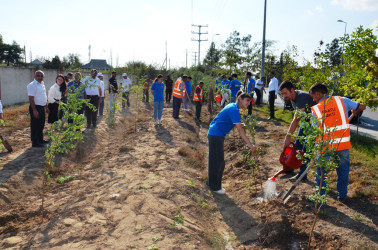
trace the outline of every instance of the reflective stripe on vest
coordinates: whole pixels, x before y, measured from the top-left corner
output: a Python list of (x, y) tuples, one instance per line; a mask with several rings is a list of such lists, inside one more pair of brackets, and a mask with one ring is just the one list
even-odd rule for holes
[[(180, 83), (184, 82), (183, 81), (178, 79), (175, 84), (175, 87), (174, 87), (172, 95), (178, 98), (182, 98), (180, 88)], [(184, 86), (183, 95), (185, 95), (185, 83)]]
[[(316, 105), (311, 108), (313, 112), (319, 121), (319, 128), (323, 130), (327, 134), (323, 135), (323, 140), (329, 140), (330, 142), (329, 149), (336, 148), (336, 151), (339, 151), (348, 149), (351, 147), (350, 138), (350, 128), (349, 121), (346, 115), (345, 108), (340, 96), (334, 96), (329, 98), (325, 99)], [(324, 127), (322, 129), (322, 123), (324, 123)], [(322, 113), (325, 113), (325, 116), (323, 117)]]
[[(194, 98), (193, 96), (193, 101), (202, 101), (203, 99), (203, 91), (202, 89), (198, 84), (195, 89)], [(200, 99), (198, 99), (197, 88), (200, 88), (201, 89), (200, 94)]]

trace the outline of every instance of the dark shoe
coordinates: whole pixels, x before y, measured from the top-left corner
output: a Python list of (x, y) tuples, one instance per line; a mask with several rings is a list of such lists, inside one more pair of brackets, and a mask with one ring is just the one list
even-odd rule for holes
[(268, 120), (276, 119), (275, 118), (275, 117), (269, 117)]
[(34, 143), (36, 144), (32, 144), (32, 147), (37, 147), (41, 148), (45, 146), (44, 145), (39, 143)]
[[(300, 176), (301, 175), (297, 174), (296, 175), (288, 179), (292, 182), (298, 181), (296, 180), (299, 179)], [(303, 182), (308, 180), (307, 176), (305, 176), (300, 180)]]
[(44, 140), (43, 139), (42, 144), (47, 144), (51, 142), (48, 140)]
[(347, 201), (347, 196), (341, 197), (338, 196), (337, 199), (339, 202), (344, 203)]
[(178, 117), (172, 117), (175, 119), (181, 119)]
[(86, 125), (88, 126), (85, 128), (90, 129), (90, 125)]
[(97, 125), (93, 125), (93, 128), (97, 128)]

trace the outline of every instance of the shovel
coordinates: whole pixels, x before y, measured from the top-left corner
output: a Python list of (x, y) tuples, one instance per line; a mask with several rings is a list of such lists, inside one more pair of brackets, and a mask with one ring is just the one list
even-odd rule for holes
[[(290, 195), (297, 185), (307, 173), (309, 171), (309, 167), (308, 166), (305, 170), (292, 186), (289, 190), (290, 191), (283, 190), (278, 196), (278, 198), (282, 198), (284, 205), (289, 200), (290, 196)], [(358, 113), (352, 113), (352, 114), (348, 119), (349, 121)]]
[(5, 139), (0, 135), (0, 139), (2, 142), (4, 146), (7, 150), (8, 152), (12, 152), (13, 150), (11, 146), (7, 140)]

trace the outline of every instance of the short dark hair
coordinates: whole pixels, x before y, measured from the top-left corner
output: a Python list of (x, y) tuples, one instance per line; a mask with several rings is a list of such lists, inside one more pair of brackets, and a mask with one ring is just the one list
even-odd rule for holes
[(224, 79), (222, 78), (227, 78), (226, 75), (222, 75), (221, 78)]
[(325, 84), (321, 83), (316, 83), (314, 84), (310, 87), (309, 92), (310, 94), (314, 94), (314, 93), (318, 92), (322, 94), (327, 94), (328, 92), (327, 86)]
[(71, 72), (67, 73), (67, 76), (73, 76), (73, 74), (74, 73)]
[(192, 77), (190, 76), (188, 76), (188, 79), (192, 79)]
[(237, 78), (237, 74), (232, 74), (232, 78), (233, 77)]
[(182, 75), (182, 79), (187, 79), (189, 77), (186, 75)]
[(289, 81), (285, 81), (281, 83), (279, 87), (279, 91), (283, 90), (285, 88), (289, 90), (294, 89), (295, 89), (295, 86)]
[(205, 83), (201, 81), (199, 84), (203, 84)]
[(112, 73), (116, 73), (116, 71), (112, 71), (111, 73), (114, 74)]
[(247, 72), (246, 75), (248, 76), (252, 76), (252, 73), (251, 72)]
[(270, 74), (275, 75), (275, 72), (274, 71), (270, 71)]

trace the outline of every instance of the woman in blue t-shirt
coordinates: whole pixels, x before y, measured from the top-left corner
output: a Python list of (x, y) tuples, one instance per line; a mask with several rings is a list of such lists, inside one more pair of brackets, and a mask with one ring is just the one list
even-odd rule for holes
[(162, 113), (164, 105), (164, 91), (163, 76), (159, 74), (155, 80), (151, 87), (151, 92), (154, 97), (154, 115), (155, 125), (162, 125), (161, 121)]
[(252, 99), (251, 95), (239, 91), (236, 96), (236, 102), (228, 104), (213, 120), (210, 125), (208, 132), (209, 150), (208, 173), (208, 178), (210, 189), (217, 194), (225, 194), (225, 189), (222, 188), (221, 183), (225, 166), (224, 155), (224, 140), (227, 134), (232, 130), (235, 125), (240, 135), (252, 152), (256, 152), (256, 148), (248, 139), (243, 129), (243, 124), (241, 123), (239, 110), (247, 108)]

